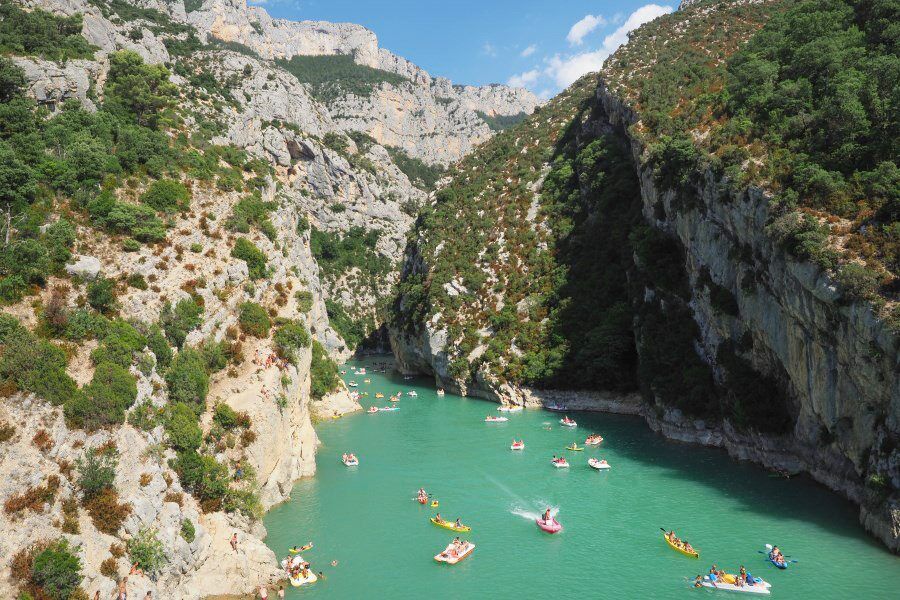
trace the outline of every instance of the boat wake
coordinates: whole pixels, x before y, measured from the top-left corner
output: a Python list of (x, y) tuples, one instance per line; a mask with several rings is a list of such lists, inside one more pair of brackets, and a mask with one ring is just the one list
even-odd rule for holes
[[(519, 516), (528, 520), (533, 521), (541, 518), (543, 514), (543, 510), (539, 511), (535, 511), (522, 508), (518, 506), (514, 506), (509, 512), (514, 515)], [(551, 515), (554, 519), (559, 512), (559, 506), (550, 506)], [(536, 503), (543, 507), (549, 506), (545, 503)]]

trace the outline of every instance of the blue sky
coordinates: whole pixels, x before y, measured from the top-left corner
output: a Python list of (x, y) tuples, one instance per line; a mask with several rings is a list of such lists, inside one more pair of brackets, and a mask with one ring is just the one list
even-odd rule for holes
[(678, 1), (616, 0), (391, 0), (258, 0), (250, 2), (264, 7), (275, 17), (357, 23), (372, 29), (377, 35), (381, 46), (420, 65), (433, 75), (448, 77), (456, 83), (485, 84), (494, 82), (521, 85), (544, 97), (555, 94), (584, 73), (597, 70), (608, 55), (627, 39), (627, 32), (644, 22), (675, 9)]

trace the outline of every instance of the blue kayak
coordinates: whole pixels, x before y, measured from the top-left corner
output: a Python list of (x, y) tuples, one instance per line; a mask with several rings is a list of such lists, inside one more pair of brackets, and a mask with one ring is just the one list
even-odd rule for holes
[(777, 562), (771, 558), (767, 558), (768, 561), (778, 568), (783, 570), (788, 568), (788, 566), (787, 562)]

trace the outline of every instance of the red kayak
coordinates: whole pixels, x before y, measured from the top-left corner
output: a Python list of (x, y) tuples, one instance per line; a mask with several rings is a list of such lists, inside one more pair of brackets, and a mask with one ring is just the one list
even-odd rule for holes
[(417, 496), (417, 501), (421, 504), (426, 504), (428, 500), (427, 497), (425, 497), (419, 496), (418, 498)]
[(548, 522), (540, 518), (536, 518), (536, 523), (539, 528), (548, 533), (555, 534), (562, 530), (562, 526), (555, 518), (551, 518)]

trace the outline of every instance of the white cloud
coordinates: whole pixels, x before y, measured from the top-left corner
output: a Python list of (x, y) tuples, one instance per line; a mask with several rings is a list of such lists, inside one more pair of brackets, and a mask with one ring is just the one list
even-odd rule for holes
[[(558, 87), (563, 88), (568, 86), (584, 74), (600, 70), (606, 58), (628, 39), (628, 34), (639, 26), (673, 10), (671, 6), (662, 6), (655, 4), (648, 4), (639, 8), (632, 13), (619, 28), (605, 37), (601, 48), (567, 56), (556, 55), (548, 59), (544, 74), (553, 79)], [(567, 38), (572, 44), (572, 34), (576, 27), (588, 18), (586, 17), (572, 28)]]
[(536, 83), (541, 74), (541, 72), (537, 69), (533, 69), (510, 77), (507, 83), (512, 87), (528, 87)]
[(522, 57), (526, 57), (530, 56), (536, 52), (537, 48), (536, 44), (531, 44), (520, 52), (520, 56)]
[(583, 44), (583, 38), (598, 27), (606, 24), (606, 20), (600, 15), (594, 15), (588, 14), (572, 26), (569, 31), (566, 38), (570, 45), (574, 46)]
[(489, 42), (485, 42), (482, 47), (482, 54), (492, 57), (497, 57), (497, 51), (495, 47)]

